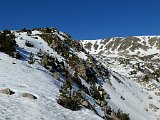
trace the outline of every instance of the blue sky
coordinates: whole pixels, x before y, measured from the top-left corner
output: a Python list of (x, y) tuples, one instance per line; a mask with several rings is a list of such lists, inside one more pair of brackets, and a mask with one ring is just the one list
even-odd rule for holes
[(19, 29), (23, 28), (48, 27), (54, 27), (71, 35), (75, 39), (93, 39), (110, 37), (115, 36), (121, 36), (144, 35), (160, 35), (160, 0), (28, 0), (24, 1), (20, 0), (2, 0), (0, 4), (0, 30), (7, 29)]

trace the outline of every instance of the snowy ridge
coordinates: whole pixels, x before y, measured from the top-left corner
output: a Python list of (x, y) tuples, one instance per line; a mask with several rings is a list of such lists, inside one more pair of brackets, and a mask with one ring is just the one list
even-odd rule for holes
[(132, 37), (117, 37), (104, 39), (92, 40), (81, 40), (82, 43), (87, 52), (90, 52), (92, 54), (98, 54), (107, 55), (111, 53), (112, 54), (120, 54), (119, 52), (123, 53), (130, 55), (141, 55), (141, 56), (153, 54), (158, 53), (160, 52), (160, 36), (134, 36)]
[[(56, 101), (59, 95), (59, 90), (62, 85), (62, 83), (53, 78), (51, 72), (50, 72), (39, 64), (40, 57), (36, 56), (40, 49), (44, 52), (46, 52), (55, 57), (60, 61), (64, 60), (64, 58), (58, 54), (40, 37), (36, 34), (41, 34), (41, 31), (34, 30), (30, 36), (27, 35), (27, 32), (21, 32), (13, 31), (16, 37), (16, 41), (19, 47), (16, 49), (18, 53), (20, 53), (23, 58), (22, 60), (15, 59), (7, 55), (0, 51), (0, 90), (8, 88), (14, 92), (13, 96), (0, 93), (0, 102), (1, 100), (0, 109), (0, 119), (3, 120), (43, 120), (87, 120), (85, 119), (93, 120), (97, 119), (98, 120), (102, 119), (96, 115), (91, 111), (87, 109), (83, 109), (79, 111), (73, 111), (65, 108), (59, 105)], [(32, 65), (28, 65), (28, 59), (31, 52), (34, 54), (34, 58), (38, 60)], [(33, 100), (29, 98), (22, 97), (22, 93), (29, 93), (35, 96), (37, 99)], [(28, 47), (24, 44), (27, 41), (35, 46), (33, 47)], [(83, 55), (86, 60), (84, 53), (80, 53), (80, 56)], [(61, 39), (64, 37), (58, 34)], [(78, 52), (75, 54), (79, 54)]]

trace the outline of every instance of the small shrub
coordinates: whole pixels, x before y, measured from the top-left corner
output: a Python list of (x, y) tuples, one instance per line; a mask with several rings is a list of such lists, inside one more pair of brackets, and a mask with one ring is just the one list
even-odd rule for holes
[(35, 63), (34, 55), (31, 53), (29, 57), (28, 63), (31, 65)]
[(67, 97), (64, 99), (61, 98), (57, 100), (57, 103), (63, 106), (64, 107), (74, 111), (80, 110), (81, 107), (79, 103), (75, 100), (68, 97)]
[(15, 47), (18, 45), (16, 45), (15, 36), (14, 34), (7, 34), (10, 33), (7, 29), (5, 32), (1, 33), (0, 34), (0, 51), (5, 53), (11, 56), (14, 56), (13, 52), (17, 52), (16, 51)]
[(34, 45), (29, 42), (29, 41), (26, 41), (25, 44), (27, 47), (33, 47)]
[(32, 31), (31, 30), (27, 30), (27, 34), (29, 37), (32, 33)]
[(27, 30), (28, 29), (24, 28), (20, 31), (25, 32), (27, 32)]
[(52, 29), (47, 27), (46, 29), (45, 27), (45, 32), (48, 33), (52, 33)]
[(129, 115), (129, 114), (124, 113), (120, 110), (118, 110), (117, 113), (117, 118), (119, 118), (121, 120), (130, 120)]
[(6, 34), (11, 34), (11, 31), (9, 30), (3, 30), (3, 33)]
[(148, 75), (144, 75), (142, 78), (142, 82), (149, 82), (149, 76)]
[(72, 89), (72, 86), (70, 82), (69, 81), (65, 81), (67, 82), (61, 87), (60, 93), (61, 93), (58, 100), (57, 99), (57, 103), (63, 106), (64, 107), (74, 111), (80, 110), (81, 106), (80, 103), (80, 99), (81, 95), (79, 91), (79, 93), (75, 91), (73, 93)]

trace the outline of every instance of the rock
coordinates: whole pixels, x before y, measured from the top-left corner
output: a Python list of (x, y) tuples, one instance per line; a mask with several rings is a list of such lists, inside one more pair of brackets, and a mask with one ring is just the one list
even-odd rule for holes
[(32, 99), (37, 99), (37, 97), (29, 93), (22, 93), (21, 95), (22, 97), (26, 97)]
[(160, 92), (155, 92), (155, 95), (160, 96)]
[(53, 72), (52, 76), (56, 79), (59, 80), (60, 78), (60, 73), (58, 72)]
[(111, 117), (115, 119), (116, 120), (117, 120), (116, 117), (117, 119), (116, 114), (113, 110), (111, 113)]
[(105, 97), (103, 98), (110, 99), (110, 95), (109, 94), (108, 95), (106, 91), (102, 91), (102, 95)]
[(107, 114), (111, 114), (112, 111), (110, 106), (104, 106), (105, 110), (105, 111)]
[(76, 66), (75, 70), (80, 76), (85, 77), (86, 77), (86, 72), (84, 64), (80, 64)]
[(155, 111), (159, 110), (159, 107), (156, 106), (151, 103), (149, 104), (149, 108), (150, 108)]
[(104, 99), (104, 101), (100, 101), (100, 106), (102, 106), (102, 107), (107, 105), (107, 103)]
[(15, 93), (15, 92), (12, 91), (8, 88), (0, 90), (0, 93), (7, 94), (7, 95), (11, 95)]
[(119, 97), (123, 100), (125, 100), (125, 98), (123, 96)]
[(112, 85), (109, 79), (106, 79), (106, 83), (111, 86), (112, 86)]
[(145, 111), (148, 112), (148, 108), (144, 108)]
[(148, 95), (148, 99), (153, 99), (153, 97), (149, 96)]
[(98, 98), (98, 100), (96, 100), (96, 102), (99, 106), (101, 103), (101, 102)]
[(89, 108), (89, 104), (88, 101), (85, 100), (81, 102), (82, 105), (88, 108)]

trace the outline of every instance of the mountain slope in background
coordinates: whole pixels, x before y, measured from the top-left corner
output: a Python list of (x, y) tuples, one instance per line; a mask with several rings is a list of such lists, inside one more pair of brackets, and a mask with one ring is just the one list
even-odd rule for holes
[(159, 53), (160, 49), (160, 36), (132, 36), (134, 37), (130, 37), (122, 38), (124, 37), (117, 38), (119, 37), (114, 38), (110, 38), (97, 40), (82, 40), (82, 44), (83, 43), (86, 50), (91, 52), (91, 54), (99, 54), (103, 55), (116, 54), (120, 56), (123, 55), (136, 55), (141, 56), (154, 54)]
[[(116, 104), (117, 102), (112, 101), (114, 105), (121, 107), (123, 110), (125, 106), (125, 108), (134, 110), (139, 111), (138, 113), (145, 117), (147, 113), (158, 117), (156, 118), (160, 118), (159, 106), (160, 104), (159, 97), (160, 99), (160, 43), (160, 37), (158, 36), (133, 36), (135, 37), (119, 38), (113, 38), (94, 40), (81, 40), (81, 42), (86, 50), (86, 51), (92, 55), (97, 59), (103, 63), (112, 71), (111, 73), (115, 72), (121, 76), (121, 79), (115, 77), (121, 84), (125, 84), (124, 83), (120, 81), (123, 80), (127, 78), (126, 82), (128, 82), (129, 86), (125, 85), (125, 87), (130, 89), (125, 91), (124, 89), (120, 90), (120, 85), (113, 88), (118, 89), (118, 94), (124, 96), (122, 95), (127, 93), (125, 92), (129, 92), (133, 95), (131, 96), (127, 95), (125, 98), (126, 104)], [(142, 109), (146, 111), (147, 112), (144, 116), (142, 112), (141, 114)], [(153, 104), (156, 106), (158, 106), (157, 109), (153, 109)], [(134, 100), (134, 96), (138, 100), (138, 101)], [(128, 112), (133, 115), (133, 110), (132, 112)], [(150, 118), (146, 118), (147, 120), (152, 119)], [(140, 117), (136, 119), (140, 120)], [(130, 102), (132, 103), (126, 103), (128, 102), (126, 101)], [(129, 106), (132, 105), (134, 106)], [(125, 110), (128, 111), (130, 110)]]
[[(104, 40), (82, 41), (74, 41), (69, 35), (54, 28), (34, 28), (36, 29), (28, 30), (24, 29), (15, 31), (2, 31), (0, 34), (0, 99), (0, 119), (4, 120), (11, 119), (19, 120), (23, 119), (26, 120), (30, 119), (39, 120), (84, 120), (88, 119), (93, 120), (99, 120), (103, 119), (110, 120), (128, 120), (129, 118), (132, 120), (156, 120), (160, 118), (159, 113), (160, 103), (159, 98), (160, 94), (159, 89), (159, 61), (159, 37), (145, 37), (113, 38)], [(117, 44), (118, 40), (122, 41), (118, 44)]]

